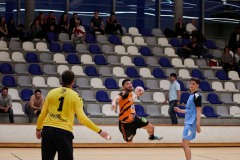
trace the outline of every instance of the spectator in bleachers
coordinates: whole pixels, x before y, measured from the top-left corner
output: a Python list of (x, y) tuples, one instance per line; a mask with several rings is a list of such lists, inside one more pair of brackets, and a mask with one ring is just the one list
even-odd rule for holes
[(106, 24), (106, 29), (105, 27), (106, 33), (111, 34), (116, 34), (119, 29), (121, 35), (123, 35), (123, 32), (121, 24), (117, 21), (115, 13), (111, 13), (110, 17), (107, 19)]
[(39, 21), (39, 25), (43, 28), (45, 26), (46, 22), (45, 16), (43, 12), (39, 12), (39, 15), (35, 17), (34, 21), (38, 20)]
[(33, 39), (36, 38), (43, 39), (44, 35), (42, 29), (42, 27), (41, 27), (38, 19), (37, 18), (34, 22), (34, 23), (31, 27), (31, 36)]
[(8, 31), (6, 21), (4, 16), (3, 16), (1, 17), (0, 18), (0, 39), (2, 37), (7, 38), (8, 34)]
[(94, 36), (96, 31), (98, 31), (102, 33), (100, 34), (104, 34), (104, 25), (103, 21), (101, 17), (99, 17), (99, 11), (97, 10), (94, 11), (94, 16), (91, 20), (92, 35), (93, 34)]
[(186, 30), (189, 35), (191, 35), (193, 31), (196, 31), (197, 30), (196, 25), (196, 20), (194, 19), (192, 19), (191, 22), (186, 25)]
[(65, 33), (68, 33), (69, 26), (68, 21), (67, 14), (65, 13), (63, 13), (60, 18), (58, 25), (59, 29), (59, 33), (63, 33), (61, 32)]
[(75, 21), (78, 19), (80, 22), (81, 27), (82, 26), (82, 22), (80, 18), (78, 17), (77, 13), (73, 13), (73, 17), (70, 19), (70, 23), (69, 28), (71, 32), (75, 26)]
[(192, 37), (191, 42), (188, 44), (184, 46), (180, 49), (178, 49), (177, 53), (179, 57), (188, 58), (192, 55), (198, 56), (199, 59), (202, 54), (202, 48), (199, 44), (198, 46), (197, 39), (196, 37)]
[(223, 69), (227, 74), (228, 72), (229, 71), (234, 69), (233, 59), (233, 55), (230, 54), (230, 51), (228, 47), (225, 47), (224, 49), (224, 53), (222, 55), (221, 61)]
[(14, 19), (11, 17), (8, 22), (7, 25), (8, 30), (9, 34), (9, 37), (18, 37), (18, 34), (17, 27), (16, 27)]
[(236, 28), (236, 29), (231, 35), (228, 45), (228, 46), (234, 53), (236, 51), (239, 46), (240, 48), (240, 26)]
[(240, 46), (239, 48), (238, 46), (237, 51), (235, 55), (235, 61), (238, 65), (240, 68)]
[(46, 30), (48, 31), (53, 29), (51, 28), (50, 27), (54, 26), (54, 30), (56, 30), (56, 19), (54, 15), (54, 12), (50, 11), (49, 14), (46, 19)]
[(73, 40), (75, 44), (79, 41), (81, 42), (79, 43), (84, 43), (86, 33), (84, 28), (81, 24), (80, 26), (80, 20), (76, 19), (75, 23), (75, 27), (74, 27), (72, 32), (74, 36), (73, 35)]
[(14, 123), (14, 118), (12, 106), (12, 100), (11, 95), (8, 94), (8, 89), (7, 87), (3, 87), (1, 92), (0, 99), (0, 113), (8, 113), (9, 115), (9, 119), (10, 123)]
[(181, 36), (183, 38), (187, 38), (190, 36), (186, 37), (187, 36), (186, 31), (186, 26), (183, 22), (183, 17), (179, 17), (179, 21), (176, 23), (175, 27), (175, 31), (177, 36)]
[(44, 98), (42, 94), (40, 89), (36, 89), (35, 92), (35, 94), (30, 97), (30, 101), (27, 106), (27, 111), (29, 118), (29, 123), (32, 123), (33, 121), (33, 116), (35, 115), (39, 115), (41, 112), (43, 106), (44, 100)]

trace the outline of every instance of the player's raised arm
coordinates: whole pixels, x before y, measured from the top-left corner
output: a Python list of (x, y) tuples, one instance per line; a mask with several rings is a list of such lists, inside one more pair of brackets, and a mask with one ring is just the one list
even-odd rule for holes
[(112, 105), (111, 109), (114, 110), (116, 110), (116, 104), (120, 98), (120, 96), (118, 95), (115, 97), (114, 98), (112, 101)]

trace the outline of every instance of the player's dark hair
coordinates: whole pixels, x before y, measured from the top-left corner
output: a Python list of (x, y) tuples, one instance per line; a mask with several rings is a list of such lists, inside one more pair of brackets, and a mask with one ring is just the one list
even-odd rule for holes
[(200, 82), (199, 78), (195, 77), (194, 77), (189, 80), (192, 81), (193, 81), (197, 83), (198, 84), (200, 84)]
[(67, 70), (63, 72), (62, 75), (62, 85), (65, 86), (70, 85), (73, 81), (75, 76), (73, 72), (71, 70)]
[(171, 76), (177, 78), (177, 77), (176, 73), (171, 73), (170, 76), (171, 78)]
[(124, 86), (125, 82), (127, 82), (131, 80), (129, 79), (124, 79), (122, 82), (122, 86)]
[(2, 91), (7, 90), (8, 90), (8, 87), (4, 87), (3, 86)]
[(37, 92), (42, 93), (40, 89), (36, 89), (35, 91), (35, 95)]

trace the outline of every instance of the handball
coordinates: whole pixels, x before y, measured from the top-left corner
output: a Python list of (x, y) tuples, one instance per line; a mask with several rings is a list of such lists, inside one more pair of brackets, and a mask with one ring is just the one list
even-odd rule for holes
[(139, 86), (138, 85), (135, 89), (135, 94), (138, 96), (142, 96), (144, 92), (144, 91), (143, 87)]

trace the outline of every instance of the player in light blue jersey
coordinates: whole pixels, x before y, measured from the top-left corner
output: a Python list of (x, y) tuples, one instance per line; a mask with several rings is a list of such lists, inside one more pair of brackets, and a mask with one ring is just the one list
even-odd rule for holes
[(190, 81), (190, 88), (191, 94), (188, 99), (185, 110), (182, 110), (177, 107), (174, 108), (176, 112), (183, 113), (185, 113), (185, 120), (183, 133), (182, 142), (182, 146), (184, 150), (185, 154), (186, 160), (191, 160), (191, 151), (189, 145), (191, 140), (195, 139), (196, 135), (196, 132), (200, 133), (201, 131), (200, 125), (201, 113), (201, 105), (202, 97), (198, 91), (199, 87), (200, 80), (197, 78), (191, 78)]

